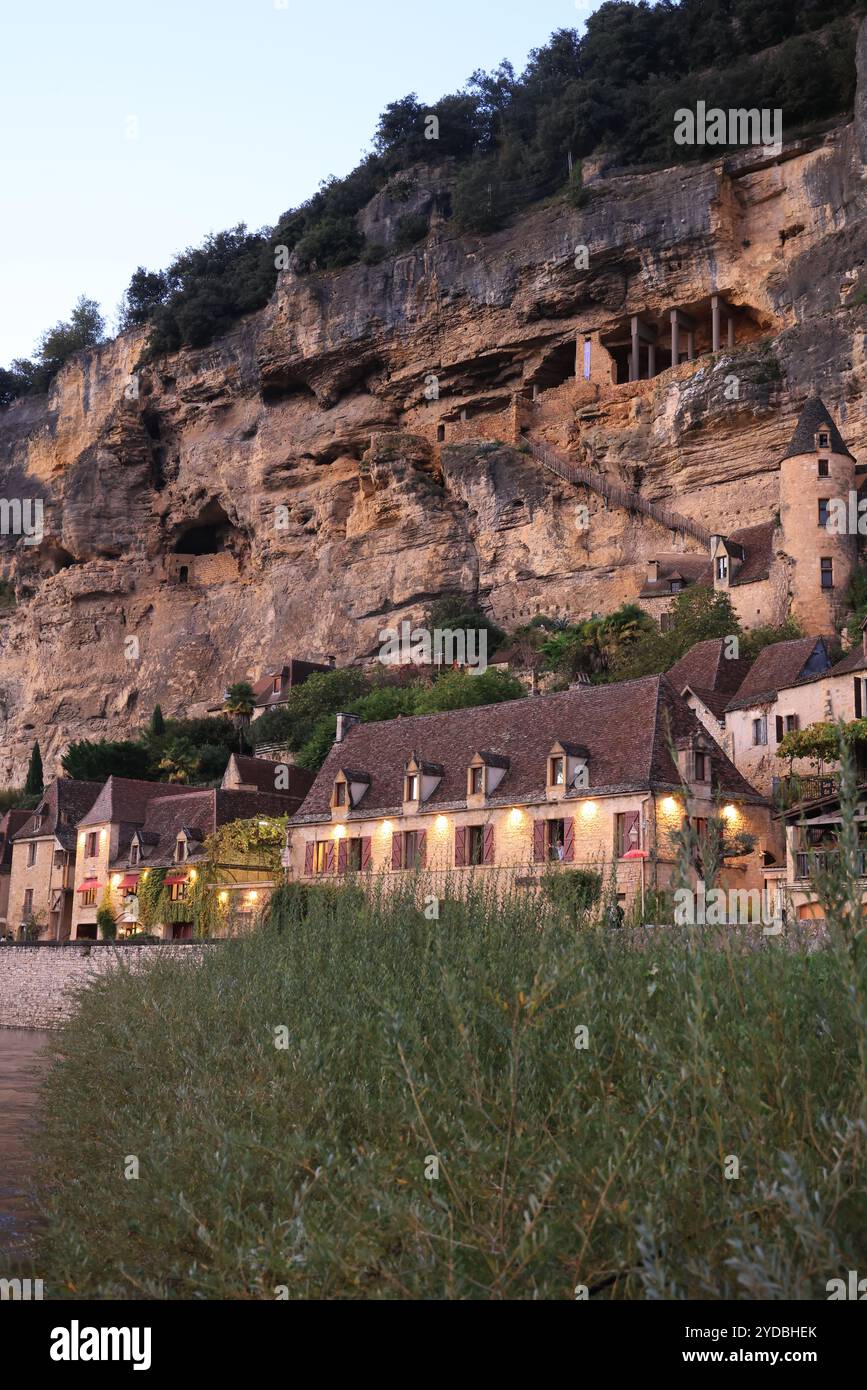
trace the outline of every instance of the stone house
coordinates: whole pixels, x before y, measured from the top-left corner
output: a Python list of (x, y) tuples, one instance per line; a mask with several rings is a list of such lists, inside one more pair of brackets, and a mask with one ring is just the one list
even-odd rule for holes
[(670, 834), (689, 816), (701, 835), (709, 818), (722, 815), (730, 828), (755, 835), (755, 850), (725, 870), (737, 887), (761, 889), (763, 865), (775, 842), (768, 801), (748, 784), (665, 677), (652, 677), (608, 686), (586, 686), (511, 702), (367, 725), (338, 715), (338, 737), (292, 827), (291, 860), (293, 878), (309, 882), (339, 881), (347, 875), (381, 874), (384, 880), (422, 867), (434, 883), (448, 880), (459, 887), (469, 874), (488, 874), (533, 890), (547, 872), (581, 867), (608, 877), (614, 867), (619, 901), (626, 907), (647, 890), (672, 884), (676, 857)]
[(0, 936), (7, 936), (7, 913), (11, 875), (14, 836), (30, 818), (32, 813), (29, 809), (14, 808), (7, 811), (0, 819)]
[(807, 637), (770, 645), (760, 652), (733, 699), (726, 706), (724, 747), (743, 775), (759, 790), (770, 796), (775, 781), (788, 770), (788, 764), (777, 756), (777, 747), (786, 733), (797, 730), (822, 717), (817, 709), (826, 707), (823, 690), (832, 669), (824, 638)]
[(683, 697), (712, 738), (725, 747), (725, 710), (730, 700), (735, 697), (746, 677), (752, 664), (748, 658), (730, 655), (732, 644), (727, 638), (715, 638), (697, 643), (667, 671), (668, 680)]
[(77, 828), (99, 794), (102, 783), (60, 778), (48, 784), (38, 805), (18, 831), (13, 834), (7, 917), (8, 929), (19, 936), (22, 924), (30, 922), (37, 926), (42, 939), (64, 940), (70, 935), (74, 906), (74, 870)]
[[(806, 797), (784, 808), (781, 813), (786, 842), (785, 877), (778, 889), (779, 900), (786, 913), (798, 921), (823, 920), (826, 914), (816, 885), (822, 874), (832, 873), (841, 860), (842, 824), (839, 790), (834, 778), (808, 793)], [(858, 875), (860, 879), (862, 909), (867, 909), (867, 785), (859, 784), (855, 821), (858, 833)]]
[(807, 633), (831, 634), (840, 626), (845, 613), (847, 586), (858, 561), (859, 541), (857, 527), (838, 525), (841, 506), (849, 513), (864, 481), (865, 468), (857, 466), (829, 410), (815, 394), (807, 400), (779, 467), (779, 510), (777, 519), (724, 534), (712, 534), (706, 556), (695, 552), (663, 552), (649, 562), (647, 578), (637, 600), (664, 628), (674, 596), (689, 585), (700, 584), (728, 594), (744, 629), (780, 624), (793, 616)]

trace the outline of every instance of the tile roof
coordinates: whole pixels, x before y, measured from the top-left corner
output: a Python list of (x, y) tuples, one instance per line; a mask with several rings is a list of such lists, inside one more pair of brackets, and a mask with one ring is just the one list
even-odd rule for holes
[(824, 639), (811, 636), (777, 643), (764, 648), (757, 657), (735, 697), (727, 706), (728, 711), (768, 702), (774, 699), (778, 690), (795, 685), (803, 676), (826, 673), (829, 666)]
[[(162, 867), (174, 864), (176, 841), (183, 830), (193, 842), (188, 851), (188, 860), (193, 863), (202, 858), (204, 851), (204, 839), (222, 825), (236, 820), (251, 819), (261, 815), (275, 816), (284, 815), (296, 807), (297, 801), (278, 793), (227, 791), (221, 788), (195, 789), (186, 788), (181, 795), (159, 796), (151, 799), (146, 808), (145, 821), (139, 832), (140, 837), (150, 848), (143, 862), (144, 867)], [(111, 869), (125, 868), (128, 860), (128, 845), (120, 847)]]
[[(656, 676), (607, 686), (588, 686), (493, 705), (353, 726), (342, 743), (332, 748), (294, 824), (330, 820), (333, 778), (347, 759), (370, 773), (370, 787), (351, 819), (401, 813), (404, 769), (412, 752), (443, 764), (443, 778), (424, 806), (432, 810), (466, 805), (466, 772), (474, 756), (483, 748), (509, 759), (509, 770), (490, 804), (526, 803), (545, 800), (548, 755), (555, 742), (581, 743), (589, 752), (590, 792), (647, 790), (652, 786), (677, 788), (681, 783), (670, 749), (670, 739), (695, 732), (708, 737), (696, 717), (665, 677)], [(711, 754), (715, 788), (740, 799), (763, 801), (718, 747)]]
[(0, 819), (0, 871), (11, 864), (12, 856), (12, 839), (30, 818), (32, 813), (30, 809), (11, 808)]
[(222, 783), (223, 789), (230, 790), (237, 789), (237, 783), (250, 785), (263, 792), (275, 792), (277, 775), (280, 771), (280, 781), (286, 783), (285, 789), (281, 788), (281, 794), (296, 797), (300, 804), (314, 782), (314, 774), (297, 766), (261, 758), (231, 754)]
[(726, 537), (727, 541), (741, 546), (744, 551), (744, 558), (731, 581), (732, 588), (767, 578), (773, 557), (773, 539), (777, 523), (770, 521), (753, 526), (736, 530)]
[(639, 597), (646, 598), (671, 595), (671, 582), (676, 577), (680, 577), (686, 585), (694, 583), (712, 585), (712, 566), (709, 556), (692, 553), (671, 552), (656, 556), (659, 577), (656, 581), (646, 580)]
[(813, 394), (807, 400), (801, 412), (796, 427), (781, 461), (791, 457), (816, 452), (815, 436), (820, 429), (828, 428), (830, 435), (831, 445), (830, 452), (845, 455), (854, 458), (844, 441), (830, 412), (818, 395)]
[(81, 820), (81, 826), (115, 823), (134, 825), (144, 823), (148, 802), (155, 797), (189, 794), (190, 788), (183, 785), (124, 778), (112, 776), (105, 783), (88, 812)]
[[(97, 798), (103, 786), (100, 782), (58, 778), (48, 785), (38, 806), (14, 838), (18, 840), (53, 835), (58, 839), (64, 849), (74, 849), (77, 826), (83, 823), (86, 814)], [(43, 806), (47, 808), (43, 816), (41, 825), (37, 825), (37, 814)], [(66, 815), (70, 822), (65, 825), (61, 819)]]
[(735, 697), (748, 673), (752, 663), (747, 657), (730, 658), (726, 656), (726, 638), (716, 638), (697, 643), (667, 671), (668, 678), (681, 695), (687, 686), (708, 707), (722, 724), (726, 704)]

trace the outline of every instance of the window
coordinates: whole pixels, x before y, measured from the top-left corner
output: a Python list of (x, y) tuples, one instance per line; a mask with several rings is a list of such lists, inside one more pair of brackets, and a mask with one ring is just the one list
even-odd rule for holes
[(413, 869), (419, 861), (419, 838), (420, 832), (414, 831), (410, 831), (403, 834), (403, 867), (406, 869)]
[(559, 756), (550, 758), (549, 779), (549, 786), (565, 786), (565, 757)]
[(829, 499), (821, 497), (818, 501), (818, 525), (821, 527), (827, 527), (829, 518)]
[(752, 720), (752, 738), (753, 746), (766, 745), (768, 740), (767, 737), (767, 716), (762, 716)]
[(362, 865), (362, 838), (349, 838), (346, 843), (346, 872), (355, 873), (361, 871)]
[(330, 855), (329, 852), (332, 848), (330, 842), (326, 841), (317, 841), (314, 848), (313, 872), (317, 874), (322, 874), (328, 872)]
[(683, 588), (683, 581), (680, 579), (672, 579), (670, 586), (670, 591), (673, 593), (679, 593)]
[(728, 557), (724, 555), (717, 558), (717, 578), (724, 581), (728, 575)]
[(833, 560), (829, 557), (822, 557), (820, 561), (821, 589), (831, 589), (834, 587), (833, 578)]
[(96, 888), (89, 888), (80, 893), (80, 906), (85, 907), (94, 906), (96, 903)]
[(27, 889), (24, 894), (23, 915), (26, 920), (32, 915), (33, 909), (33, 898), (34, 896), (33, 889)]
[(135, 865), (139, 864), (140, 854), (140, 848), (138, 843), (134, 842), (131, 846), (130, 857), (130, 864)]
[(189, 566), (181, 566), (179, 570), (179, 584), (187, 584), (189, 576)]
[(98, 850), (98, 836), (97, 832), (89, 832), (86, 837), (85, 855), (89, 858), (96, 857)]
[(854, 711), (856, 720), (862, 718), (864, 709), (867, 708), (867, 704), (864, 699), (863, 682), (863, 678), (855, 676), (854, 681)]
[(484, 793), (484, 767), (472, 767), (470, 770), (470, 793), (475, 795)]
[(565, 856), (565, 821), (561, 819), (552, 819), (545, 822), (546, 842), (546, 857), (553, 861), (562, 861)]
[(705, 752), (696, 750), (694, 754), (694, 780), (702, 782), (708, 780), (708, 760)]
[(470, 865), (481, 865), (484, 861), (484, 827), (480, 825), (474, 825), (466, 828), (466, 862)]
[(797, 714), (785, 716), (785, 732), (789, 733), (797, 731), (799, 727), (799, 718)]
[(334, 788), (334, 805), (340, 807), (346, 805), (346, 784), (343, 782), (336, 782)]
[(440, 424), (437, 428), (437, 441), (441, 443), (445, 442), (446, 434), (446, 430), (445, 425)]
[(616, 851), (617, 857), (623, 857), (632, 850), (641, 848), (641, 819), (639, 811), (618, 813), (615, 818)]
[(818, 459), (818, 477), (829, 477), (829, 459)]
[(27, 849), (27, 867), (29, 868), (33, 866), (36, 862), (38, 846), (37, 846), (36, 842), (29, 842)]
[(826, 449), (830, 447), (830, 436), (828, 431), (820, 431), (818, 434), (818, 447), (822, 449)]
[(170, 901), (175, 902), (186, 900), (187, 895), (187, 883), (184, 881), (170, 884)]
[(405, 782), (405, 795), (404, 800), (407, 802), (414, 802), (418, 800), (418, 784), (419, 780), (417, 774), (407, 774)]
[(187, 855), (187, 847), (185, 839), (179, 837), (176, 843), (176, 850), (175, 857), (177, 863), (185, 860)]

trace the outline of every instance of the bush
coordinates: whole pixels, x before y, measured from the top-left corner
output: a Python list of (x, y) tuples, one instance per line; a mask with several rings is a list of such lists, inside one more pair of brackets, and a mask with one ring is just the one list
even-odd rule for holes
[(574, 919), (586, 917), (601, 899), (603, 882), (601, 873), (581, 868), (572, 870), (565, 870), (547, 874), (542, 881), (543, 890), (552, 903)]
[[(194, 964), (164, 959), (95, 983), (61, 1036), (44, 1090), (44, 1116), (33, 1171), (44, 1176), (38, 1266), (49, 1296), (62, 1298), (269, 1299), (285, 1284), (292, 1299), (568, 1299), (579, 1282), (601, 1299), (823, 1299), (827, 1279), (866, 1264), (863, 1099), (866, 1077), (867, 961), (843, 915), (824, 950), (734, 933), (576, 931), (571, 913), (548, 899), (476, 897), (449, 921), (429, 922), (411, 893), (375, 899), (362, 912), (351, 894), (288, 896), (280, 910), (283, 927), (225, 941)], [(120, 1154), (147, 1153), (137, 1184), (110, 1181)], [(723, 1155), (743, 1154), (739, 1182), (725, 1181)], [(589, 1048), (574, 1046), (578, 1023), (589, 1027)], [(275, 1025), (287, 1028), (288, 1048), (273, 1046)], [(439, 1182), (425, 1175), (430, 1154), (439, 1158)]]
[(397, 251), (405, 251), (426, 238), (429, 230), (429, 222), (427, 216), (420, 214), (416, 215), (406, 214), (399, 218), (396, 226), (395, 247)]

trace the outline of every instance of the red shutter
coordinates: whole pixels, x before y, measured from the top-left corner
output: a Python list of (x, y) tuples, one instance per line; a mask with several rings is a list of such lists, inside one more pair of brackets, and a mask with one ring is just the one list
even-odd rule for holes
[(778, 744), (781, 741), (784, 735), (784, 729), (783, 718), (780, 716), (776, 716), (776, 740)]
[(348, 843), (344, 837), (338, 842), (337, 865), (337, 874), (346, 874)]
[(305, 866), (304, 870), (305, 876), (312, 876), (314, 867), (315, 841), (307, 841), (305, 849)]
[[(640, 811), (623, 813), (621, 824), (622, 828), (622, 842), (617, 848), (618, 856), (622, 857), (630, 851), (641, 847), (640, 833), (641, 829), (640, 822), (641, 815)], [(632, 835), (633, 827), (637, 832), (637, 837), (633, 840)]]
[(416, 860), (418, 868), (424, 868), (426, 865), (426, 848), (427, 830), (422, 830), (417, 833)]
[(455, 867), (464, 867), (466, 864), (466, 830), (462, 827), (456, 827), (455, 832)]
[(543, 862), (545, 858), (545, 822), (542, 820), (536, 820), (533, 826), (533, 858), (534, 862)]
[(564, 862), (572, 863), (574, 860), (575, 836), (575, 822), (573, 818), (568, 818), (565, 822), (564, 851)]
[(392, 845), (391, 864), (392, 870), (400, 870), (402, 867), (402, 832), (393, 832), (392, 841)]
[(326, 847), (326, 856), (324, 872), (329, 873), (334, 872), (335, 857), (334, 852), (334, 846), (333, 842), (329, 842)]
[(363, 837), (361, 844), (361, 867), (362, 871), (366, 871), (371, 867), (372, 857), (372, 841), (370, 837)]
[(483, 864), (491, 866), (494, 862), (494, 828), (492, 824), (485, 827), (483, 842)]

